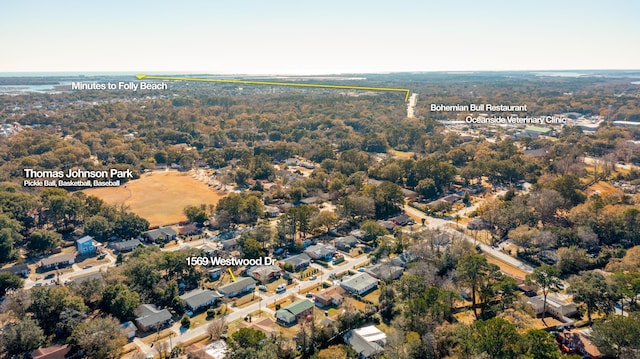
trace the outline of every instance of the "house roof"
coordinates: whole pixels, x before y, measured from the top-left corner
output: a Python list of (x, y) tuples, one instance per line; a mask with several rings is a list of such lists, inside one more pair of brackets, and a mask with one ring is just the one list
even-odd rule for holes
[(21, 274), (22, 272), (26, 272), (30, 271), (30, 270), (27, 264), (23, 263), (19, 264), (17, 264), (9, 267), (3, 268), (0, 269), (0, 272), (9, 272), (15, 274)]
[(132, 240), (117, 242), (113, 243), (112, 246), (118, 250), (129, 250), (134, 249), (139, 245), (142, 243), (137, 239), (130, 239)]
[(350, 245), (357, 244), (358, 242), (357, 238), (354, 236), (353, 236), (349, 235), (351, 236), (342, 237), (335, 240), (336, 244), (341, 243), (339, 244)]
[(230, 283), (222, 286), (218, 288), (218, 291), (223, 294), (234, 294), (239, 292), (251, 285), (255, 286), (256, 282), (253, 278), (247, 277), (243, 277), (234, 282)]
[(247, 273), (251, 275), (253, 278), (253, 276), (257, 276), (261, 278), (267, 278), (270, 274), (275, 273), (279, 273), (281, 272), (281, 268), (277, 266), (273, 265), (266, 265), (262, 266), (258, 266), (252, 267), (247, 269)]
[(93, 241), (93, 237), (86, 235), (77, 240), (76, 243), (79, 244), (92, 243)]
[(196, 289), (179, 296), (179, 297), (184, 300), (187, 305), (192, 308), (197, 308), (210, 303), (214, 300), (216, 300), (221, 297), (216, 292), (206, 289)]
[(395, 279), (401, 276), (405, 268), (398, 266), (394, 265), (388, 262), (381, 262), (374, 265), (365, 268), (365, 271), (370, 274), (374, 277), (383, 280)]
[(72, 278), (72, 281), (77, 284), (79, 284), (87, 280), (94, 279), (95, 279), (99, 280), (103, 278), (101, 272), (93, 272), (95, 273), (91, 273), (83, 275), (82, 275)]
[(308, 300), (304, 299), (295, 302), (286, 306), (277, 311), (279, 313), (278, 316), (283, 316), (287, 318), (294, 318), (304, 312), (310, 309), (315, 305)]
[(357, 353), (366, 358), (374, 356), (374, 355), (383, 351), (383, 347), (378, 343), (386, 341), (386, 335), (373, 326), (366, 327), (349, 331), (345, 336), (345, 340)]
[[(552, 309), (561, 314), (567, 316), (574, 314), (577, 310), (576, 304), (565, 301), (552, 292), (547, 295), (547, 302), (546, 304), (548, 309)], [(531, 297), (527, 303), (537, 311), (539, 312), (543, 310), (544, 304), (544, 296), (540, 295), (539, 296)]]
[(525, 128), (525, 131), (530, 132), (540, 133), (543, 134), (547, 133), (551, 131), (551, 129), (537, 126), (529, 126)]
[(318, 244), (310, 246), (304, 251), (304, 252), (311, 257), (315, 258), (319, 258), (328, 256), (333, 254), (336, 250), (336, 248), (332, 246), (323, 244)]
[(158, 309), (151, 304), (141, 304), (136, 310), (137, 317), (136, 320), (137, 323), (146, 328), (160, 324), (161, 324), (171, 319), (171, 315), (168, 310), (164, 309)]
[(305, 199), (300, 200), (300, 203), (305, 204), (317, 204), (322, 202), (322, 199), (318, 197), (312, 196), (314, 197), (303, 198)]
[(283, 259), (282, 262), (285, 263), (289, 263), (295, 266), (299, 265), (305, 262), (309, 262), (311, 258), (307, 255), (307, 254), (304, 253), (296, 255)]
[(64, 359), (66, 354), (72, 349), (67, 344), (63, 345), (56, 344), (51, 346), (37, 349), (31, 352), (31, 357), (34, 359)]
[(157, 240), (161, 235), (167, 237), (172, 237), (177, 235), (176, 231), (169, 227), (161, 227), (163, 228), (159, 228), (145, 232), (144, 234), (153, 240)]
[(315, 297), (326, 301), (330, 301), (334, 299), (339, 300), (341, 300), (344, 294), (345, 294), (345, 290), (342, 287), (338, 286), (331, 286), (315, 294)]
[(373, 284), (377, 284), (378, 280), (367, 273), (363, 272), (360, 272), (342, 281), (341, 285), (347, 286), (347, 287), (355, 289), (356, 291), (360, 291), (364, 290), (368, 287)]
[(61, 263), (67, 262), (75, 259), (75, 254), (71, 253), (67, 253), (69, 254), (64, 254), (48, 257), (41, 260), (41, 264), (44, 266), (48, 266)]

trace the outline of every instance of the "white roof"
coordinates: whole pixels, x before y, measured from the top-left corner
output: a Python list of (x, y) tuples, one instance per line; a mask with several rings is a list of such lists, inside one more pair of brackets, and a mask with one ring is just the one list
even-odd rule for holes
[(386, 334), (376, 327), (372, 325), (370, 326), (364, 327), (354, 330), (355, 333), (359, 335), (368, 342), (378, 342), (386, 340)]

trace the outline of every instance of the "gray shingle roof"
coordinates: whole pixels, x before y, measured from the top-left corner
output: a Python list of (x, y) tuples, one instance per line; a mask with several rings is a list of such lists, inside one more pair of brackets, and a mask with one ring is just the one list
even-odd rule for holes
[(256, 282), (253, 278), (247, 277), (242, 277), (237, 280), (237, 282), (233, 282), (220, 287), (218, 290), (221, 294), (226, 295), (233, 295), (238, 293), (244, 289), (251, 285), (255, 286)]
[(156, 309), (153, 305), (149, 304), (142, 304), (137, 308), (136, 313), (138, 316), (135, 321), (142, 327), (147, 328), (162, 324), (166, 322), (171, 319), (171, 315), (168, 310), (164, 309)]
[(188, 307), (194, 309), (207, 305), (220, 298), (220, 297), (216, 292), (206, 289), (198, 289), (185, 293), (179, 297), (184, 300)]

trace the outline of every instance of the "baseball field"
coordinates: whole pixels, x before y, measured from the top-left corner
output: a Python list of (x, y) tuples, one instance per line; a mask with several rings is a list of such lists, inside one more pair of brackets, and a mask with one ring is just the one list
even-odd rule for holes
[(151, 226), (157, 226), (176, 223), (186, 219), (183, 210), (186, 205), (215, 204), (225, 195), (197, 178), (194, 172), (160, 171), (155, 171), (150, 173), (143, 174), (139, 179), (130, 181), (118, 187), (106, 187), (89, 189), (84, 191), (87, 195), (92, 195), (100, 198), (112, 205), (119, 206), (123, 205), (133, 212), (149, 221)]

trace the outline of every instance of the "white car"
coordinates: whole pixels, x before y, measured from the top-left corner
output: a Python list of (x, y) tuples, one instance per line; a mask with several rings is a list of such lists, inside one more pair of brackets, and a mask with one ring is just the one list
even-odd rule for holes
[(286, 285), (284, 284), (280, 284), (276, 289), (276, 293), (281, 293), (286, 291)]

